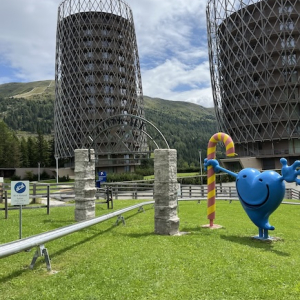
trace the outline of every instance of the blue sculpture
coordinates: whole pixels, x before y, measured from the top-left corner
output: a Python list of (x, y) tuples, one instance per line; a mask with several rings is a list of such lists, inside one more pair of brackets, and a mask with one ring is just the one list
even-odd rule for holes
[(240, 201), (245, 211), (251, 220), (259, 229), (259, 234), (257, 238), (262, 239), (269, 239), (268, 230), (273, 230), (276, 228), (270, 225), (269, 220), (269, 216), (276, 210), (283, 200), (285, 192), (285, 183), (282, 181), (300, 183), (300, 179), (296, 179), (299, 174), (300, 176), (300, 170), (297, 170), (297, 167), (300, 167), (300, 161), (296, 161), (289, 167), (285, 158), (281, 158), (280, 161), (282, 165), (282, 175), (272, 170), (261, 172), (253, 168), (245, 168), (236, 174), (220, 166), (217, 160), (213, 159), (209, 160), (205, 159), (204, 164), (205, 168), (210, 165), (213, 166), (215, 173), (222, 171), (236, 178), (236, 187)]

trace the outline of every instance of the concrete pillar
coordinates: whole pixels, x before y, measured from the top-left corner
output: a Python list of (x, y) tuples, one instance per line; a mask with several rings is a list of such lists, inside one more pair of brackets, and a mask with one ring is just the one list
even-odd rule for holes
[(177, 166), (177, 151), (174, 149), (156, 149), (154, 152), (154, 173), (155, 177), (154, 186), (155, 214), (155, 233), (163, 235), (172, 235), (179, 234), (179, 219), (177, 213)]
[(95, 155), (93, 149), (76, 149), (75, 152), (75, 183), (74, 181), (75, 189), (75, 220), (80, 221), (87, 220), (95, 217), (95, 195), (96, 191), (95, 182)]

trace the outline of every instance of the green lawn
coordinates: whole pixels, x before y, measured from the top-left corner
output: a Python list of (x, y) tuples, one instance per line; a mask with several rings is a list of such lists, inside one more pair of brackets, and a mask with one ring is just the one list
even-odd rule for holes
[[(28, 268), (35, 250), (0, 259), (0, 299), (74, 299), (78, 300), (107, 299), (198, 299), (226, 299), (279, 299), (300, 299), (300, 281), (298, 272), (300, 268), (300, 205), (281, 205), (271, 217), (269, 222), (277, 228), (272, 234), (281, 240), (274, 242), (263, 242), (252, 239), (257, 233), (257, 229), (248, 218), (238, 202), (218, 201), (215, 223), (223, 225), (224, 229), (214, 230), (201, 228), (201, 225), (208, 223), (206, 216), (206, 202), (189, 201), (179, 203), (180, 230), (191, 234), (180, 236), (159, 236), (154, 234), (154, 212), (151, 205), (146, 206), (144, 213), (135, 211), (124, 214), (126, 225), (115, 225), (116, 219), (112, 219), (48, 243), (46, 246), (50, 255), (53, 272), (47, 272), (44, 260), (39, 257), (33, 271)], [(48, 217), (45, 209), (23, 210), (23, 237), (60, 227), (73, 223), (74, 207), (52, 208)], [(18, 211), (9, 211), (9, 220), (4, 220), (4, 212), (0, 211), (1, 244), (18, 238)], [(139, 202), (116, 200), (113, 204), (117, 210)], [(96, 216), (107, 213), (106, 205), (97, 205)]]

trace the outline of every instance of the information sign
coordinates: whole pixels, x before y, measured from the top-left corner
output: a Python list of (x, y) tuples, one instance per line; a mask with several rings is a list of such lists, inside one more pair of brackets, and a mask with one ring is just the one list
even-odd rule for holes
[(107, 175), (105, 171), (102, 171), (98, 172), (99, 181), (102, 182), (106, 182), (107, 180)]
[(11, 205), (25, 205), (29, 204), (29, 181), (12, 181), (11, 184)]

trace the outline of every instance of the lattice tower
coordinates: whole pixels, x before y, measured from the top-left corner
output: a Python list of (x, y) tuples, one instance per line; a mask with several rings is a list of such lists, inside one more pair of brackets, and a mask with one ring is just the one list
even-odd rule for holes
[(220, 129), (230, 135), (236, 143), (236, 151), (242, 156), (252, 156), (281, 154), (300, 155), (300, 146), (298, 140), (300, 136), (300, 124), (299, 83), (298, 76), (300, 65), (299, 55), (300, 43), (300, 1), (273, 0), (259, 1), (249, 0), (245, 1), (237, 0), (209, 0), (207, 6), (207, 21), (209, 53), (212, 86), (215, 109)]
[[(123, 0), (97, 0), (93, 1), (85, 0), (66, 0), (61, 3), (58, 10), (56, 53), (56, 70), (55, 133), (55, 153), (60, 158), (74, 157), (74, 149), (90, 147), (91, 143), (96, 152), (109, 155), (111, 154), (138, 153), (145, 150), (146, 140), (145, 134), (136, 129), (130, 131), (130, 140), (126, 137), (124, 127), (127, 123), (126, 114), (144, 116), (142, 87), (138, 53), (133, 17), (130, 7)], [(123, 120), (124, 125), (104, 133), (100, 137), (93, 136), (97, 124), (114, 115), (124, 115)], [(145, 129), (143, 123), (139, 126), (135, 124), (137, 128)]]

